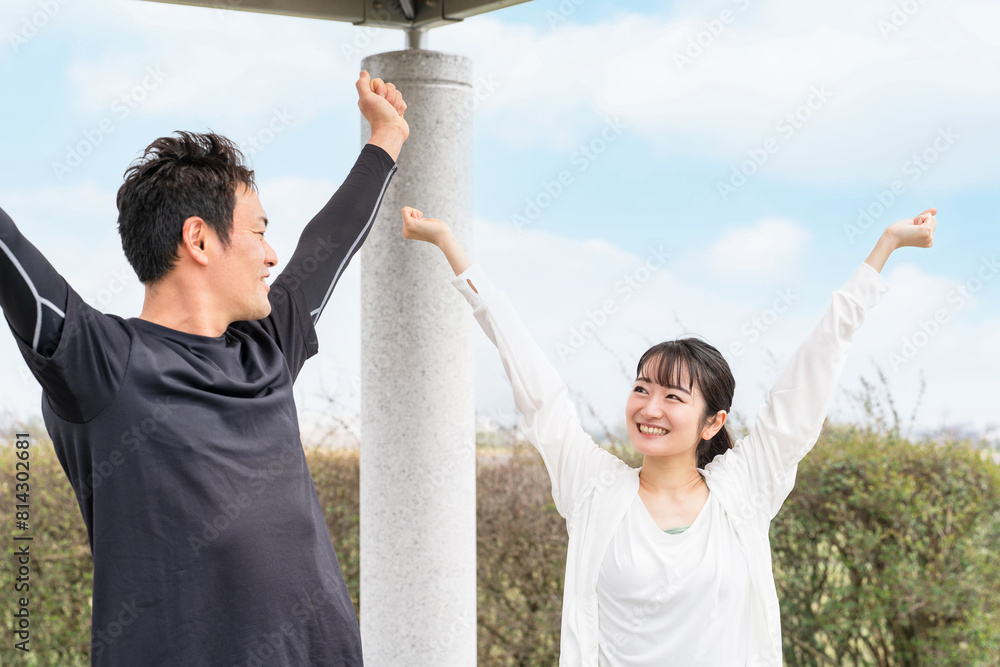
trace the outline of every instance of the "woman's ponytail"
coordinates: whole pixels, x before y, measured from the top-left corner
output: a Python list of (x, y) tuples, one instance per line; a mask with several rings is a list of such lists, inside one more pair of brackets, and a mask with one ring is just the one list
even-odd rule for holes
[(723, 426), (715, 436), (708, 440), (701, 440), (697, 448), (697, 468), (702, 469), (717, 456), (724, 453), (733, 447), (733, 441), (727, 427)]

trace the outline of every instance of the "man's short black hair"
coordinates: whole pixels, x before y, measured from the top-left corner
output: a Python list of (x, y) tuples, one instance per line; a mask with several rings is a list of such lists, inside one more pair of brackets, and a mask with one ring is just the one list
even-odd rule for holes
[(214, 230), (225, 246), (229, 245), (237, 192), (241, 185), (255, 191), (254, 174), (245, 164), (243, 154), (231, 140), (214, 133), (196, 133), (177, 131), (174, 136), (158, 138), (146, 148), (142, 156), (132, 163), (125, 172), (124, 181), (117, 195), (118, 225), (126, 258), (144, 284), (152, 284), (163, 278), (173, 267), (178, 258), (178, 246), (181, 241), (184, 221), (191, 216), (201, 217)]

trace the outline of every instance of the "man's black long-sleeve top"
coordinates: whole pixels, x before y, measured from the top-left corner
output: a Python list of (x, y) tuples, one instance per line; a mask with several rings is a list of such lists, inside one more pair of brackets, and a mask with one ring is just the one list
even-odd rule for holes
[(264, 320), (233, 323), (221, 337), (197, 336), (136, 319), (103, 314), (86, 304), (0, 210), (0, 304), (25, 359), (44, 390), (42, 413), (63, 467), (76, 492), (94, 556), (92, 664), (104, 666), (362, 665), (358, 624), (302, 450), (291, 386), (303, 363), (319, 349), (314, 327), (346, 265), (367, 237), (396, 166), (382, 148), (367, 145), (340, 189), (304, 230), (294, 254), (269, 291), (272, 312)]

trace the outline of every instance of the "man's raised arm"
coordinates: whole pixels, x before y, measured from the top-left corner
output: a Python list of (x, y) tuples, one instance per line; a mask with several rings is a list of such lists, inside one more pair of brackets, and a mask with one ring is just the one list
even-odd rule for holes
[(281, 277), (294, 280), (301, 286), (312, 321), (316, 323), (344, 269), (367, 237), (392, 176), (396, 169), (396, 160), (409, 132), (408, 126), (403, 116), (406, 106), (401, 94), (394, 86), (379, 79), (371, 80), (367, 72), (363, 71), (357, 83), (360, 110), (371, 127), (371, 137), (345, 181), (329, 201), (304, 229), (297, 246)]
[(68, 293), (68, 287), (65, 281), (37, 249), (23, 236), (9, 216), (0, 208), (0, 306), (14, 334), (35, 353), (47, 357), (51, 356), (59, 342), (64, 324)]

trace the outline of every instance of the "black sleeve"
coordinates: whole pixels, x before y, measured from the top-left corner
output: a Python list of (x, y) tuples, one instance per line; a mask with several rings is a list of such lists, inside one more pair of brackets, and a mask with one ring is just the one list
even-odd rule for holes
[(58, 341), (49, 356), (42, 356), (17, 337), (17, 344), (32, 373), (43, 388), (45, 401), (61, 419), (75, 423), (84, 423), (94, 418), (115, 398), (121, 386), (126, 372), (131, 346), (131, 338), (120, 318), (102, 313), (89, 305), (71, 288), (67, 287), (68, 292), (64, 326)]
[(116, 394), (124, 376), (130, 347), (130, 339), (120, 319), (106, 315), (87, 305), (45, 259), (37, 249), (24, 238), (6, 213), (0, 210), (0, 303), (21, 352), (31, 371), (42, 387), (49, 405), (60, 418), (77, 423), (85, 422), (97, 415)]
[[(313, 320), (310, 316), (300, 285), (283, 273), (272, 284), (268, 296), (272, 311), (266, 318), (257, 321), (271, 339), (275, 341), (285, 358), (294, 382), (306, 360), (318, 352), (318, 341)], [(234, 325), (252, 335), (252, 326), (245, 322)]]
[(369, 233), (396, 166), (391, 157), (380, 147), (367, 143), (344, 182), (324, 207), (304, 229), (295, 251), (280, 278), (297, 286), (302, 292), (309, 317), (313, 324), (317, 322), (336, 284), (350, 260), (359, 249)]
[(8, 215), (0, 208), (0, 304), (11, 330), (20, 341), (41, 356), (50, 357), (55, 350), (62, 332), (67, 305), (68, 287), (65, 281), (37, 249), (22, 235)]

